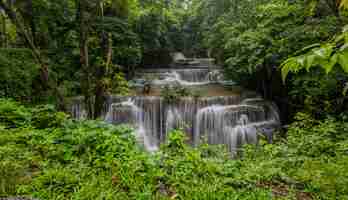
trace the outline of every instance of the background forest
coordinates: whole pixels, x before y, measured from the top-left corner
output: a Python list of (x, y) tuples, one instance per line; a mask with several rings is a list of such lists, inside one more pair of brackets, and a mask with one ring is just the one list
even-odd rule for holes
[[(348, 80), (348, 0), (76, 0), (0, 0), (0, 197), (23, 196), (46, 199), (348, 199), (348, 106), (347, 102)], [(214, 58), (217, 64), (222, 66), (226, 77), (244, 87), (258, 92), (266, 99), (273, 101), (278, 105), (283, 126), (271, 145), (262, 140), (257, 147), (246, 145), (238, 159), (230, 159), (223, 147), (203, 145), (194, 149), (186, 144), (184, 134), (180, 131), (173, 131), (168, 142), (156, 153), (150, 154), (138, 147), (130, 129), (123, 126), (114, 126), (98, 120), (107, 97), (111, 94), (128, 95), (130, 88), (129, 81), (138, 69), (168, 65), (169, 53), (181, 51), (188, 57)], [(67, 114), (70, 97), (83, 96), (90, 120), (78, 121), (73, 119)]]

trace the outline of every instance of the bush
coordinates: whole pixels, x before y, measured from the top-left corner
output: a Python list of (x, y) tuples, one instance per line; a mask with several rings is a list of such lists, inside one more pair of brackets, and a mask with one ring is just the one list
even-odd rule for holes
[(171, 87), (171, 86), (166, 85), (161, 91), (161, 97), (164, 98), (165, 101), (169, 103), (173, 103), (177, 102), (180, 98), (184, 97), (193, 96), (192, 92), (187, 88), (184, 87), (180, 85), (176, 85)]
[(294, 112), (305, 112), (311, 114), (318, 119), (323, 119), (329, 115), (336, 116), (344, 114), (347, 109), (347, 103), (346, 98), (343, 91), (344, 89), (344, 84), (347, 80), (347, 76), (336, 71), (335, 73), (325, 74), (324, 70), (316, 69), (309, 73), (300, 74), (292, 77), (291, 82), (288, 83), (288, 87), (290, 88), (289, 93), (291, 101), (291, 106)]
[(248, 165), (248, 171), (249, 174), (254, 174), (253, 170), (263, 175), (257, 175), (265, 181), (271, 180), (289, 184), (296, 188), (305, 188), (306, 191), (311, 193), (320, 199), (343, 199), (347, 197), (348, 193), (348, 178), (346, 175), (348, 172), (347, 164), (348, 160), (347, 148), (348, 140), (347, 128), (348, 130), (348, 123), (330, 118), (323, 121), (313, 119), (310, 115), (303, 113), (296, 114), (296, 121), (290, 125), (288, 132), (287, 140), (279, 140), (279, 144), (265, 144), (261, 149), (250, 148), (246, 157), (246, 159), (242, 162)]
[(0, 99), (0, 125), (11, 128), (23, 126), (27, 125), (30, 122), (31, 118), (31, 113), (30, 115), (29, 109), (12, 100)]
[(57, 112), (54, 107), (55, 106), (49, 105), (45, 105), (28, 108), (12, 100), (0, 99), (0, 125), (4, 126), (8, 128), (16, 128), (28, 126), (32, 126), (43, 129), (58, 126), (63, 124), (68, 117), (67, 115), (61, 112)]
[(34, 95), (32, 95), (36, 92), (33, 87), (33, 83), (37, 80), (38, 76), (39, 68), (35, 63), (34, 59), (31, 54), (30, 50), (24, 49), (0, 49), (0, 98), (13, 98), (17, 100), (23, 100), (27, 101), (29, 100), (33, 100)]

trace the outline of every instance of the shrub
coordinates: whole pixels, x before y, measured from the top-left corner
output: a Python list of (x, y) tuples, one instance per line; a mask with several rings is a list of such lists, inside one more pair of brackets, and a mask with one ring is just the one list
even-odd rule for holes
[(17, 100), (32, 100), (34, 92), (38, 92), (33, 88), (33, 82), (37, 81), (39, 71), (30, 50), (24, 49), (0, 49), (0, 98), (13, 98)]
[(173, 103), (177, 102), (180, 98), (184, 97), (193, 96), (192, 92), (187, 88), (184, 87), (180, 85), (176, 85), (172, 87), (167, 85), (161, 90), (161, 97), (164, 98), (165, 101), (169, 103)]
[(43, 129), (46, 128), (58, 126), (63, 124), (68, 117), (69, 116), (61, 112), (57, 112), (54, 107), (55, 106), (49, 105), (43, 105), (30, 108), (25, 107), (17, 102), (10, 100), (4, 99), (0, 99), (0, 124), (8, 128), (15, 128), (28, 126), (32, 126)]

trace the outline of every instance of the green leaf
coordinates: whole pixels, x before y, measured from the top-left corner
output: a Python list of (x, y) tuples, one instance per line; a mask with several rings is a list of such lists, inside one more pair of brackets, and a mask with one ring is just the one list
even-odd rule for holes
[(67, 161), (71, 160), (73, 157), (73, 153), (70, 149), (66, 149), (64, 155), (64, 160)]
[(320, 58), (327, 59), (330, 57), (333, 51), (333, 45), (329, 44), (327, 45), (325, 45), (319, 48), (313, 49), (313, 53)]
[(281, 71), (283, 83), (287, 82), (286, 81), (286, 78), (289, 72), (292, 71), (298, 71), (299, 69), (300, 63), (299, 65), (298, 58), (296, 57), (292, 57), (294, 58), (290, 58), (283, 63), (281, 67)]
[(341, 41), (341, 40), (345, 40), (346, 37), (344, 36), (347, 34), (342, 34), (338, 35), (338, 36), (334, 38), (334, 42), (337, 43)]
[(348, 91), (348, 83), (346, 83), (344, 88), (343, 91), (343, 95), (346, 96)]
[(326, 64), (322, 65), (325, 70), (325, 71), (327, 74), (331, 72), (333, 68), (336, 64), (338, 61), (338, 55), (336, 54), (334, 54)]
[(310, 50), (316, 47), (320, 47), (322, 45), (320, 43), (317, 43), (307, 46), (300, 50), (294, 53), (294, 55), (298, 55), (308, 51), (309, 50)]
[(297, 58), (297, 62), (298, 62), (300, 66), (305, 66), (306, 57), (304, 56), (300, 56)]
[(348, 9), (348, 0), (341, 0), (339, 7), (342, 9)]
[(282, 80), (284, 84), (286, 82), (286, 78), (290, 70), (288, 65), (284, 65), (281, 70)]
[(338, 57), (338, 62), (343, 70), (347, 73), (348, 73), (348, 51), (343, 51), (345, 52), (341, 52), (337, 53)]
[(305, 67), (308, 72), (311, 67), (312, 67), (316, 57), (315, 55), (309, 55), (307, 56), (306, 57)]

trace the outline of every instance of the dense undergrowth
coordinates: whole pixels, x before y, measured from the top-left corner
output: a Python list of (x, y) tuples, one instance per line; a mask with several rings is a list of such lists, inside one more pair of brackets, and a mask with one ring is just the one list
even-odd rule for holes
[(287, 139), (279, 137), (274, 144), (261, 143), (256, 147), (246, 145), (240, 159), (231, 159), (222, 147), (202, 145), (196, 149), (185, 144), (184, 134), (179, 131), (173, 131), (168, 142), (163, 145), (160, 151), (153, 154), (147, 153), (137, 144), (131, 128), (115, 126), (99, 121), (77, 121), (70, 119), (66, 114), (57, 112), (50, 105), (31, 108), (25, 107), (13, 101), (2, 99), (0, 103), (0, 197), (17, 196), (26, 196), (44, 199), (209, 199), (346, 199), (348, 195), (348, 123), (332, 119), (318, 121), (305, 114), (297, 114), (297, 121), (289, 127)]

